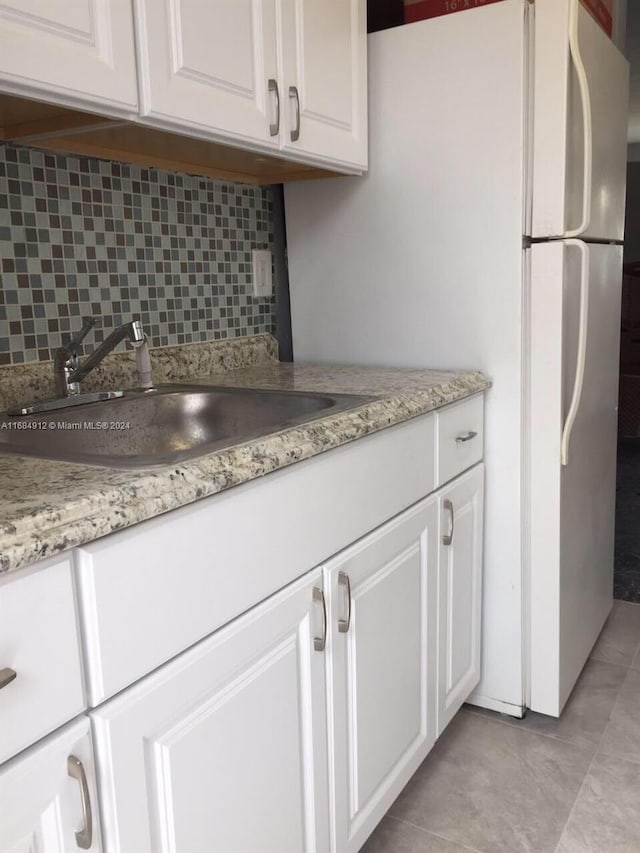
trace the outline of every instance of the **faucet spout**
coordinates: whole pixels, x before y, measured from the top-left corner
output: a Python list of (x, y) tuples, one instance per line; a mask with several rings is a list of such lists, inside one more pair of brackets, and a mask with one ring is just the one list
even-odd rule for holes
[(111, 352), (117, 347), (119, 343), (127, 338), (133, 343), (144, 342), (144, 333), (139, 319), (118, 327), (82, 362), (73, 369), (69, 377), (71, 383), (79, 383)]
[(145, 367), (145, 375), (141, 379), (144, 387), (151, 387), (150, 361), (148, 359), (148, 349), (142, 324), (138, 319), (117, 327), (82, 363), (78, 360), (78, 345), (95, 323), (94, 318), (85, 318), (84, 325), (80, 333), (56, 351), (54, 359), (54, 371), (57, 393), (62, 397), (77, 395), (80, 391), (79, 383), (122, 341), (128, 338), (131, 343), (136, 349), (136, 358), (140, 373), (141, 358), (144, 350), (146, 354)]

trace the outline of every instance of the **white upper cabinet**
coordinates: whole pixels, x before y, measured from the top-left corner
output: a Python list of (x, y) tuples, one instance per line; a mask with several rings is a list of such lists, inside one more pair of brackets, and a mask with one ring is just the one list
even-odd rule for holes
[[(367, 166), (366, 0), (5, 0), (0, 3), (0, 92), (128, 120), (149, 127), (236, 148), (348, 173), (361, 173)], [(11, 138), (26, 139), (31, 131), (23, 131)], [(127, 141), (115, 147), (127, 152)]]
[(286, 101), (283, 146), (287, 151), (333, 161), (365, 169), (367, 165), (367, 77), (366, 54), (366, 0), (282, 0), (282, 19), (283, 95)]
[(138, 37), (141, 113), (154, 126), (188, 130), (193, 134), (222, 141), (234, 140), (247, 148), (280, 150), (289, 159), (340, 167), (347, 171), (361, 171), (367, 166), (366, 0), (218, 0), (208, 3), (197, 0), (175, 0), (159, 3), (154, 0), (135, 0)]
[(47, 100), (111, 114), (136, 113), (138, 108), (133, 18), (130, 0), (4, 0), (0, 5), (0, 75), (3, 91), (38, 99)]
[(217, 0), (211, 3), (200, 0), (136, 0), (140, 78), (141, 113), (177, 128), (189, 128), (199, 134), (259, 142), (264, 146), (278, 147), (278, 110), (275, 0)]

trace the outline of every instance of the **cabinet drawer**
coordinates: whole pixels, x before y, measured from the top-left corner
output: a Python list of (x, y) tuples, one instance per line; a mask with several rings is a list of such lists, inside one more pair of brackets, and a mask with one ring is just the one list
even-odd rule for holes
[(439, 486), (449, 481), (481, 460), (483, 456), (483, 395), (478, 395), (459, 403), (445, 408), (437, 412), (437, 482)]
[(75, 551), (80, 597), (89, 705), (93, 707), (261, 601), (434, 490), (434, 419), (431, 413), (199, 502), (81, 547)]
[(81, 659), (70, 561), (66, 559), (14, 577), (6, 576), (0, 584), (0, 670), (14, 670), (16, 677), (0, 689), (0, 763), (20, 751), (81, 712), (84, 705)]

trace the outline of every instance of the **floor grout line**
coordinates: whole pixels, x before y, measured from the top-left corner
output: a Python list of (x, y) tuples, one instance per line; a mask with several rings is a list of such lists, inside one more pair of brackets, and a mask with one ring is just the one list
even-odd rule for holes
[(597, 742), (590, 742), (586, 740), (581, 743), (579, 743), (566, 737), (544, 733), (524, 726), (519, 726), (517, 722), (512, 723), (507, 721), (491, 718), (476, 711), (467, 710), (468, 713), (476, 717), (520, 731), (528, 735), (538, 736), (557, 743), (557, 742), (580, 749), (585, 750), (589, 747), (593, 747), (595, 753), (598, 751), (600, 741), (604, 733), (598, 737)]
[(600, 757), (604, 757), (636, 766), (640, 766), (640, 759), (635, 759), (621, 756), (620, 754), (615, 753), (611, 753), (601, 749), (598, 749), (594, 758)]
[(561, 830), (558, 839), (555, 849), (555, 853), (558, 853), (562, 838), (570, 822), (588, 778), (598, 753), (596, 752), (591, 760), (584, 776), (580, 787), (577, 793), (573, 804), (566, 821)]
[(555, 853), (558, 853), (559, 848), (566, 830), (570, 822), (595, 762), (599, 755), (603, 755), (634, 764), (640, 763), (636, 762), (631, 759), (624, 759), (606, 752), (601, 749), (601, 745), (607, 729), (611, 722), (612, 717), (620, 701), (622, 691), (629, 675), (629, 671), (633, 669), (632, 664), (636, 657), (640, 648), (640, 642), (631, 658), (631, 662), (626, 668), (627, 672), (625, 678), (618, 689), (617, 694), (611, 708), (608, 720), (598, 740), (595, 753), (590, 762), (577, 795), (574, 801), (572, 808), (560, 834), (558, 842), (555, 849)]
[(477, 718), (482, 719), (490, 723), (494, 723), (520, 731), (528, 735), (539, 736), (551, 741), (558, 742), (581, 749), (585, 749), (585, 745), (578, 744), (570, 740), (538, 731), (518, 725), (518, 721), (512, 723), (509, 721), (486, 716), (485, 714), (465, 708), (462, 710)]
[[(613, 661), (594, 655), (590, 655), (587, 662), (592, 661), (599, 663), (604, 663), (612, 666), (616, 666), (624, 668), (628, 668), (632, 665), (629, 663), (620, 663)], [(636, 652), (632, 653), (635, 657)], [(630, 659), (633, 660), (633, 657)]]
[(482, 851), (456, 840), (432, 831), (412, 822), (388, 815), (386, 816), (397, 822), (405, 825), (431, 836), (452, 844), (456, 844), (464, 850), (468, 850), (471, 853), (482, 853)]

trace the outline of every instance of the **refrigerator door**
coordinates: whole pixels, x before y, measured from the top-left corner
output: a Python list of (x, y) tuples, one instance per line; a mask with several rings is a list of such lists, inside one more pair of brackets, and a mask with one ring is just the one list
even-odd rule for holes
[[(530, 324), (529, 351), (530, 463), (529, 470), (530, 538), (530, 707), (536, 711), (558, 717), (612, 607), (619, 341), (623, 247), (570, 240), (534, 245), (530, 250)], [(570, 432), (566, 427), (573, 411), (575, 415)]]
[(532, 196), (532, 219), (531, 236), (538, 238), (580, 236), (584, 238), (623, 240), (624, 230), (629, 73), (628, 63), (610, 39), (578, 0), (535, 0), (534, 115), (531, 188)]

